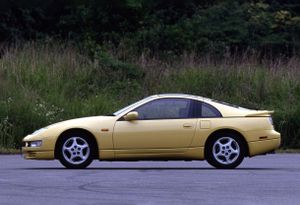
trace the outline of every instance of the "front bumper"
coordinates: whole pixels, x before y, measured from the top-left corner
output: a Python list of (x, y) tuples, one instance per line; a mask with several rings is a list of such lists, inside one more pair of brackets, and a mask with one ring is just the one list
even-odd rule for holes
[(45, 160), (50, 160), (54, 159), (54, 151), (52, 150), (42, 150), (39, 148), (34, 148), (22, 147), (22, 153), (24, 158), (27, 159), (35, 159), (40, 160), (38, 159)]
[[(54, 159), (54, 147), (55, 142), (51, 137), (47, 137), (39, 135), (28, 135), (23, 139), (22, 146), (22, 153), (24, 158), (27, 159), (34, 159), (49, 160)], [(36, 147), (30, 146), (32, 142), (38, 142), (36, 141), (41, 141), (41, 142), (40, 146), (34, 146)]]

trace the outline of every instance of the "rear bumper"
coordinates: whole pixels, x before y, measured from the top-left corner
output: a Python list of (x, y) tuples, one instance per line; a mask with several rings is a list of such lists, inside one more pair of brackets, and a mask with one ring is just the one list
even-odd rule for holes
[(281, 138), (280, 133), (279, 133), (274, 130), (270, 130), (265, 132), (267, 138), (264, 140), (260, 140), (256, 141), (248, 142), (249, 154), (249, 156), (253, 156), (270, 152), (276, 149), (280, 146), (281, 140)]
[(52, 150), (42, 150), (39, 148), (34, 148), (22, 147), (22, 153), (24, 158), (27, 159), (46, 160), (50, 160), (54, 159), (54, 151)]

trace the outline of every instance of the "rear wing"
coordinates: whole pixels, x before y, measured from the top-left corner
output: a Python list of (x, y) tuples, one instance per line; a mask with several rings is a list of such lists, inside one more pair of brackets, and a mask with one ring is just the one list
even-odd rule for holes
[(250, 117), (263, 116), (270, 116), (273, 112), (274, 114), (274, 111), (262, 110), (260, 111), (254, 111), (245, 115), (246, 117)]

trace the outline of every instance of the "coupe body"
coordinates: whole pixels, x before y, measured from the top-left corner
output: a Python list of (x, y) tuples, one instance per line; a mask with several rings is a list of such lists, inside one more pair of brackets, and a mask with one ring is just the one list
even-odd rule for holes
[(26, 159), (36, 159), (49, 160), (58, 159), (66, 168), (85, 168), (95, 159), (112, 161), (117, 160), (207, 160), (209, 164), (217, 168), (235, 168), (243, 161), (244, 157), (249, 157), (270, 152), (279, 147), (281, 139), (280, 134), (274, 130), (271, 115), (274, 111), (256, 110), (251, 110), (206, 98), (198, 96), (182, 94), (160, 94), (148, 97), (124, 108), (108, 116), (98, 116), (74, 119), (54, 124), (36, 131), (23, 139), (22, 153)]

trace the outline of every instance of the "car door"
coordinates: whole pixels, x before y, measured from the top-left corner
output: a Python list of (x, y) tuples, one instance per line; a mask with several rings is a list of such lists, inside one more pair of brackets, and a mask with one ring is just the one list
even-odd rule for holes
[(197, 120), (196, 118), (192, 118), (192, 100), (181, 98), (164, 98), (162, 99), (157, 99), (149, 102), (131, 111), (135, 111), (138, 112), (139, 116), (137, 120), (129, 121), (124, 120), (124, 118), (120, 118), (115, 124), (113, 136), (115, 152), (117, 156), (120, 151), (136, 152), (140, 151), (144, 153), (151, 153), (164, 151), (165, 152), (174, 152), (179, 151), (185, 148), (188, 148), (192, 141), (195, 131)]

